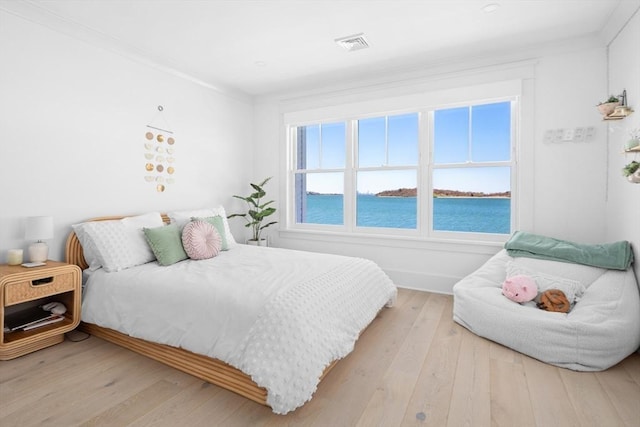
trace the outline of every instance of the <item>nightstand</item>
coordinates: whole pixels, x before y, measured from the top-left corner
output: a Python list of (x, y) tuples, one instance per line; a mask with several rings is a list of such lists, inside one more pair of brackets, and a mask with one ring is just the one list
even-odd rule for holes
[[(0, 265), (0, 360), (9, 360), (40, 349), (62, 342), (64, 338), (64, 334), (74, 329), (80, 323), (81, 293), (81, 269), (75, 265), (48, 260), (45, 266), (27, 268), (20, 265), (16, 266)], [(25, 331), (4, 332), (5, 316), (53, 301), (62, 302), (66, 307), (65, 319), (59, 322)]]

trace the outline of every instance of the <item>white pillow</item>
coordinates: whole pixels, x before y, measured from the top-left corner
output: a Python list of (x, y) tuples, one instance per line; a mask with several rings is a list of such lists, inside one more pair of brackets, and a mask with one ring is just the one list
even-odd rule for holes
[(548, 275), (556, 276), (578, 281), (587, 288), (596, 280), (605, 273), (607, 269), (579, 264), (550, 260), (539, 259), (524, 257), (517, 257), (510, 260), (513, 264), (524, 268), (533, 271)]
[(538, 292), (540, 293), (550, 289), (557, 289), (562, 291), (565, 295), (570, 303), (573, 304), (579, 300), (585, 291), (585, 286), (579, 281), (543, 273), (528, 269), (511, 261), (509, 261), (506, 266), (506, 277), (512, 277), (516, 275), (525, 275), (533, 278), (538, 286)]
[(94, 221), (77, 224), (72, 226), (83, 248), (85, 259), (89, 265), (90, 270), (95, 270), (101, 267), (110, 272), (121, 270), (153, 261), (155, 257), (144, 236), (143, 227), (149, 228), (163, 226), (162, 216), (157, 211), (147, 214), (124, 218), (120, 220)]
[(101, 261), (98, 257), (98, 250), (96, 246), (90, 236), (86, 233), (84, 223), (72, 225), (72, 227), (82, 247), (83, 255), (87, 264), (89, 265), (89, 270), (94, 271), (102, 267)]
[(173, 211), (167, 213), (172, 223), (174, 223), (182, 230), (186, 224), (190, 222), (194, 218), (203, 218), (215, 216), (220, 216), (222, 217), (227, 245), (230, 249), (238, 244), (234, 239), (229, 226), (226, 213), (223, 205), (216, 208), (206, 208), (194, 210)]

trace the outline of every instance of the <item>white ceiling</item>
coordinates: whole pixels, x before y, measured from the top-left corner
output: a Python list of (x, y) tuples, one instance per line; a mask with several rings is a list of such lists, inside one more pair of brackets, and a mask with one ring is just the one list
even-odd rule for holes
[[(586, 36), (600, 36), (603, 46), (623, 23), (638, 8), (639, 0), (359, 0), (228, 0), (0, 0), (1, 9), (112, 50), (180, 74), (211, 87), (254, 95), (260, 95), (294, 86), (302, 87), (341, 79), (353, 80), (361, 76), (471, 57), (530, 48), (555, 41)], [(363, 32), (371, 45), (369, 49), (347, 52), (336, 45), (333, 39)], [(481, 8), (491, 2), (500, 6), (494, 13), (485, 13)]]

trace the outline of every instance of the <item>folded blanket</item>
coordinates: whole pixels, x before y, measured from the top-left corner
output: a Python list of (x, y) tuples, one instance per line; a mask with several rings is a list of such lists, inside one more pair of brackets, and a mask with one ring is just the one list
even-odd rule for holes
[(515, 257), (526, 257), (574, 263), (609, 269), (627, 270), (633, 261), (633, 254), (630, 243), (626, 241), (621, 241), (613, 243), (590, 245), (576, 243), (524, 232), (516, 231), (504, 246), (510, 256)]

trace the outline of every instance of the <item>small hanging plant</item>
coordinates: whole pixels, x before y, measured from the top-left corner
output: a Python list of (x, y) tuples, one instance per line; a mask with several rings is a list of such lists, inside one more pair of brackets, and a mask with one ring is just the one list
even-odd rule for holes
[(636, 147), (640, 146), (640, 128), (636, 128), (638, 129), (632, 129), (629, 131), (630, 139), (626, 142), (625, 146), (625, 150), (629, 150), (636, 149)]
[(634, 160), (632, 162), (627, 165), (623, 168), (622, 169), (622, 174), (627, 177), (628, 180), (632, 182), (638, 182), (640, 179), (637, 175), (640, 175), (640, 163), (639, 163)]
[(612, 95), (607, 99), (608, 100), (599, 103), (598, 105), (600, 105), (610, 103), (616, 103), (620, 102), (618, 98), (616, 96)]
[(597, 105), (598, 110), (602, 115), (607, 116), (614, 111), (616, 106), (620, 105), (620, 100), (616, 96), (612, 95), (605, 101), (601, 102)]

